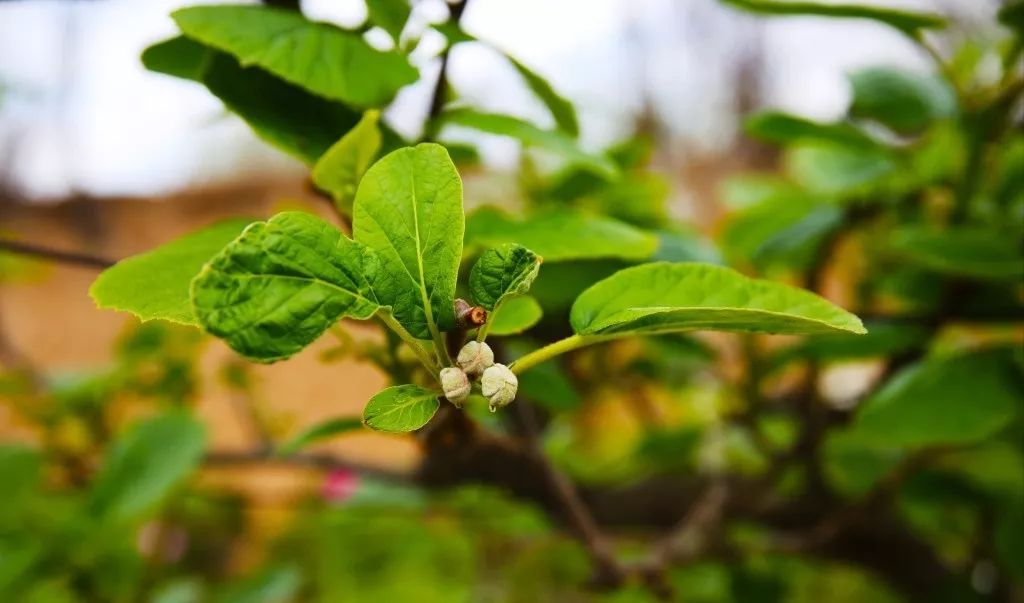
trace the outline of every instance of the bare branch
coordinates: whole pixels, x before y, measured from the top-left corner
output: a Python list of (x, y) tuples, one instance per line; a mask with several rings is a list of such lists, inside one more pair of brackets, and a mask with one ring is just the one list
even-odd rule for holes
[(37, 245), (4, 239), (0, 239), (0, 250), (12, 253), (60, 263), (99, 269), (109, 268), (117, 262), (107, 258), (84, 253), (58, 250)]
[(366, 477), (392, 482), (411, 483), (414, 479), (408, 474), (348, 460), (331, 453), (301, 453), (285, 456), (277, 456), (270, 452), (258, 449), (233, 451), (229, 450), (209, 452), (204, 459), (204, 465), (211, 466), (278, 465), (328, 470), (350, 470)]
[(571, 481), (552, 464), (541, 449), (533, 408), (527, 401), (520, 399), (515, 403), (524, 431), (524, 437), (527, 447), (527, 452), (542, 471), (557, 501), (561, 504), (564, 515), (586, 549), (595, 566), (594, 585), (601, 587), (613, 587), (622, 583), (626, 576), (626, 570), (616, 558), (613, 549)]

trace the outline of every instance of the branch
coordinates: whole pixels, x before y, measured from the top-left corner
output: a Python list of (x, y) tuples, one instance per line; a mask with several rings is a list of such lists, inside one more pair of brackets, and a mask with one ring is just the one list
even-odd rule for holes
[(658, 595), (667, 599), (672, 596), (671, 588), (665, 580), (665, 572), (672, 566), (691, 562), (699, 557), (706, 549), (711, 535), (719, 526), (724, 514), (729, 492), (726, 480), (716, 476), (707, 488), (691, 506), (686, 514), (661, 541), (655, 544), (647, 561), (639, 565), (637, 569), (645, 578), (650, 588)]
[[(446, 89), (448, 85), (448, 69), (450, 53), (452, 44), (448, 42), (441, 55), (441, 63), (438, 77), (432, 95), (426, 123), (424, 130), (424, 141), (433, 141), (436, 137), (437, 133), (435, 125), (436, 118), (440, 116), (446, 101)], [(449, 24), (458, 25), (470, 0), (462, 0), (454, 4), (450, 4)]]
[(271, 464), (325, 470), (336, 470), (341, 469), (356, 472), (363, 476), (391, 482), (408, 483), (413, 481), (409, 474), (389, 470), (348, 460), (330, 453), (301, 453), (285, 456), (275, 456), (272, 452), (259, 449), (251, 450), (211, 451), (204, 458), (204, 465), (214, 467), (221, 466), (230, 467), (235, 466), (266, 465)]
[(99, 269), (105, 269), (114, 265), (117, 261), (102, 257), (84, 253), (57, 250), (33, 244), (25, 243), (4, 239), (0, 239), (0, 250), (12, 253), (60, 263)]
[(524, 400), (519, 400), (515, 404), (523, 429), (527, 453), (540, 468), (552, 492), (562, 508), (563, 513), (584, 546), (595, 566), (594, 584), (598, 586), (610, 588), (620, 585), (626, 576), (626, 570), (616, 558), (613, 549), (571, 481), (552, 464), (541, 449), (536, 422), (532, 406)]
[(820, 548), (836, 538), (844, 531), (858, 524), (891, 500), (904, 482), (927, 462), (933, 458), (941, 449), (932, 448), (922, 450), (908, 457), (878, 482), (869, 493), (850, 505), (823, 519), (804, 533), (777, 536), (770, 544), (768, 548), (778, 552), (797, 553)]

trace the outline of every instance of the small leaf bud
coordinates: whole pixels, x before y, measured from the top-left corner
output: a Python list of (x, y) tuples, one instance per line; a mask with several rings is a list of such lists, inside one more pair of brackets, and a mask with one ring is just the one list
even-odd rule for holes
[(457, 326), (465, 329), (476, 328), (481, 326), (486, 323), (488, 314), (487, 310), (480, 306), (473, 306), (462, 299), (456, 299), (454, 305)]

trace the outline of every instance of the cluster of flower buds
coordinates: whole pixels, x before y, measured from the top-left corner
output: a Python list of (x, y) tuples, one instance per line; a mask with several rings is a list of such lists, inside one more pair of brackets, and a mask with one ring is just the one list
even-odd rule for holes
[(488, 400), (492, 412), (511, 403), (517, 394), (518, 379), (506, 365), (495, 363), (493, 351), (486, 343), (471, 341), (461, 349), (456, 359), (457, 367), (442, 368), (440, 379), (446, 398), (458, 407), (468, 398), (471, 391), (471, 378), (480, 377), (481, 392)]

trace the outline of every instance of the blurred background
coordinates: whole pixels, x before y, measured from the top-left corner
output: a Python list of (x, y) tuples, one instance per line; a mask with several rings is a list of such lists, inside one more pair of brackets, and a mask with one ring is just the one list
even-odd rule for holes
[[(332, 219), (332, 209), (309, 183), (307, 166), (259, 141), (247, 125), (200, 85), (146, 70), (138, 58), (143, 48), (177, 33), (169, 13), (187, 3), (174, 0), (0, 0), (0, 237), (77, 255), (69, 263), (0, 252), (0, 444), (0, 512), (0, 533), (13, 531), (15, 494), (37, 501), (36, 546), (0, 537), (0, 592), (23, 593), (8, 601), (495, 601), (646, 601), (660, 598), (636, 583), (610, 593), (588, 588), (588, 556), (540, 507), (484, 485), (425, 491), (405, 484), (424, 457), (415, 439), (360, 432), (319, 444), (298, 463), (267, 459), (262, 448), (336, 416), (358, 416), (366, 400), (388, 383), (386, 375), (356, 356), (332, 358), (339, 342), (327, 336), (285, 364), (251, 365), (189, 328), (147, 322), (96, 307), (87, 292), (103, 262), (137, 254), (227, 216), (263, 217), (296, 207)], [(844, 118), (851, 99), (850, 73), (882, 64), (924, 73), (935, 71), (929, 55), (902, 33), (876, 22), (805, 17), (763, 19), (710, 0), (471, 0), (461, 21), (463, 29), (533, 68), (577, 107), (582, 148), (596, 152), (642, 136), (669, 222), (685, 226), (713, 262), (722, 260), (709, 241), (722, 235), (739, 207), (736, 176), (778, 169), (779, 150), (744, 133), (744, 116), (769, 108), (826, 122)], [(74, 493), (93, 476), (119, 427), (186, 400), (206, 426), (209, 463), (163, 506), (111, 537), (89, 536)], [(672, 578), (681, 601), (903, 601), (905, 593), (858, 565), (770, 557), (734, 571), (728, 559), (691, 565)], [(499, 52), (482, 45), (459, 45), (451, 51), (446, 77), (459, 99), (484, 110), (508, 113), (549, 128), (553, 119)], [(468, 208), (528, 204), (523, 173), (529, 169), (519, 141), (454, 127), (445, 140), (473, 145), (475, 160), (460, 165)], [(627, 408), (575, 417), (575, 432), (557, 423), (546, 443), (572, 475), (588, 485), (618, 476), (627, 484), (651, 473), (651, 465), (625, 458), (626, 443), (602, 436), (580, 442), (579, 423), (643, 425)], [(449, 15), (443, 1), (414, 0), (410, 27), (425, 32), (410, 58), (422, 75), (385, 109), (383, 119), (408, 140), (420, 137), (434, 91), (445, 37), (427, 27)], [(952, 31), (934, 42), (948, 56), (967, 39), (980, 48), (1006, 34), (995, 27), (998, 0), (877, 0), (869, 4), (940, 13), (950, 18)], [(1021, 601), (998, 562), (967, 541), (943, 542), (973, 586), (949, 601), (985, 596)], [(363, 0), (302, 0), (307, 17), (356, 28), (367, 19)], [(670, 374), (687, 376), (687, 413), (704, 413), (720, 391), (696, 368), (692, 350)], [(838, 366), (820, 385), (837, 399), (849, 399), (879, 374), (877, 365)], [(919, 509), (917, 520), (956, 531), (993, 518)], [(1018, 446), (996, 461), (1007, 488), (1018, 488), (1024, 474)], [(726, 376), (745, 371), (734, 346), (710, 341)], [(19, 487), (37, 467), (18, 455), (37, 455), (47, 488)], [(685, 441), (647, 439), (651, 455), (683, 450)], [(356, 345), (377, 340), (376, 330), (348, 324)], [(847, 293), (839, 277), (822, 285), (831, 298)], [(979, 74), (1001, 69), (983, 56), (972, 64)], [(619, 545), (627, 557), (639, 547), (629, 531)], [(1002, 532), (1019, 556), (1024, 535)], [(384, 48), (388, 37), (378, 29), (367, 36)], [(45, 547), (74, 551), (62, 558)]]

